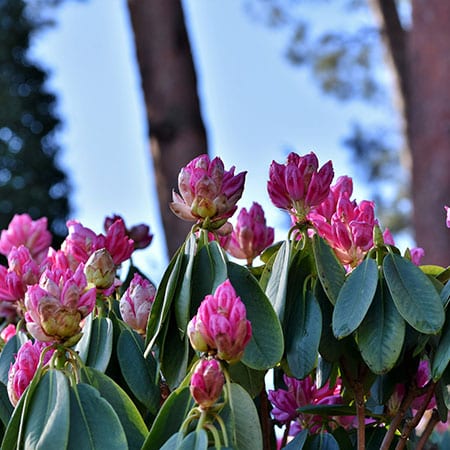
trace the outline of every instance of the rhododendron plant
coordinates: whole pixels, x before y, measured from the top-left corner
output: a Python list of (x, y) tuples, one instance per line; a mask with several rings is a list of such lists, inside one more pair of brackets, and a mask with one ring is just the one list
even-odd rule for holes
[(2, 450), (92, 448), (98, 450), (179, 450), (238, 449), (243, 450), (382, 449), (425, 449), (428, 442), (445, 442), (449, 407), (450, 339), (450, 268), (420, 263), (426, 249), (399, 249), (391, 232), (378, 220), (374, 201), (353, 199), (353, 180), (343, 174), (331, 185), (334, 174), (331, 161), (320, 167), (316, 154), (299, 155), (291, 151), (285, 164), (271, 163), (267, 190), (275, 208), (283, 209), (292, 226), (278, 243), (258, 201), (233, 219), (244, 187), (245, 172), (226, 171), (222, 159), (201, 155), (182, 168), (170, 208), (179, 217), (194, 224), (157, 283), (134, 264), (133, 252), (147, 247), (152, 239), (149, 225), (141, 224), (128, 228), (119, 214), (104, 219), (104, 234), (87, 228), (74, 218), (67, 222), (68, 234), (60, 248), (51, 248), (45, 218), (33, 220), (27, 215), (16, 215), (0, 238), (0, 250), (7, 258), (6, 266), (0, 266), (0, 432)]

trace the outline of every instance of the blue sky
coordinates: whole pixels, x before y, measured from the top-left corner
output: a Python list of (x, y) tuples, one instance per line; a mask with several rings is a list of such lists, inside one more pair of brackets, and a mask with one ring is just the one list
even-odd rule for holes
[[(165, 251), (153, 181), (152, 164), (147, 146), (144, 107), (131, 29), (125, 0), (90, 0), (86, 2), (66, 2), (55, 11), (56, 25), (36, 38), (32, 52), (50, 72), (49, 86), (58, 95), (58, 112), (65, 123), (58, 137), (62, 147), (61, 163), (68, 173), (73, 187), (73, 216), (96, 231), (101, 232), (104, 217), (116, 213), (123, 216), (127, 224), (148, 223), (155, 235), (152, 246), (138, 255), (137, 261), (153, 279), (158, 280), (167, 261), (161, 257)], [(291, 66), (283, 56), (287, 38), (285, 34), (256, 23), (245, 13), (242, 0), (183, 0), (197, 70), (202, 111), (207, 130), (211, 154), (221, 156), (227, 168), (234, 164), (237, 171), (248, 170), (245, 193), (238, 205), (248, 208), (254, 200), (264, 207), (269, 225), (280, 228), (285, 222), (284, 215), (271, 205), (265, 188), (271, 160), (283, 161), (288, 151), (293, 150), (300, 154), (316, 151), (322, 165), (329, 159), (333, 160), (336, 176), (347, 174), (355, 179), (355, 199), (368, 198), (368, 190), (358, 178), (349, 154), (342, 144), (342, 140), (349, 131), (351, 120), (360, 115), (375, 116), (381, 113), (360, 105), (345, 105), (322, 95), (309, 73)], [(282, 239), (286, 230), (282, 229), (275, 237)]]

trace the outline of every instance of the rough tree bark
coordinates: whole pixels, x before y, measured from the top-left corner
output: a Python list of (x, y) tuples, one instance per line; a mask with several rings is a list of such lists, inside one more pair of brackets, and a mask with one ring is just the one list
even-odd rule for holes
[(127, 0), (134, 36), (148, 120), (149, 144), (153, 160), (161, 215), (169, 256), (172, 256), (185, 237), (192, 224), (183, 221), (171, 213), (168, 206), (172, 196), (172, 189), (177, 188), (177, 179), (180, 168), (196, 156), (207, 152), (207, 140), (199, 104), (196, 75), (182, 8), (180, 0)]
[(444, 206), (450, 202), (450, 91), (449, 87), (450, 63), (450, 2), (439, 0), (412, 0), (412, 25), (407, 31), (400, 22), (395, 0), (371, 0), (371, 4), (379, 18), (389, 56), (395, 73), (410, 154), (412, 179), (413, 223), (416, 241), (426, 252), (424, 262), (445, 265), (450, 263), (450, 233), (445, 224)]

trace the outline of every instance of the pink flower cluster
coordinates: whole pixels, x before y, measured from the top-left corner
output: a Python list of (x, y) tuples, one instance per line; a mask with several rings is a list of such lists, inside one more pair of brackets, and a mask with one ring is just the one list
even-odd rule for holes
[(240, 259), (246, 259), (248, 264), (251, 264), (254, 259), (262, 253), (262, 251), (272, 244), (274, 240), (274, 228), (267, 227), (263, 209), (258, 203), (254, 202), (249, 210), (242, 208), (237, 218), (237, 222), (229, 238), (224, 245), (225, 249), (234, 257)]
[(145, 334), (148, 318), (152, 307), (156, 292), (155, 286), (148, 280), (142, 277), (139, 273), (136, 272), (129, 286), (121, 298), (119, 305), (120, 310), (123, 320), (132, 328), (141, 334)]
[(341, 177), (331, 189), (325, 202), (313, 210), (308, 217), (320, 236), (326, 239), (333, 248), (337, 256), (342, 263), (350, 267), (354, 267), (359, 264), (366, 254), (373, 246), (373, 229), (379, 222), (375, 219), (374, 202), (363, 200), (359, 204), (354, 200), (350, 200), (353, 186), (351, 180), (347, 177)]
[(134, 250), (134, 241), (128, 237), (126, 228), (123, 220), (120, 218), (110, 225), (107, 230), (106, 235), (96, 233), (75, 220), (68, 221), (67, 225), (69, 233), (62, 245), (61, 250), (68, 256), (71, 266), (76, 266), (80, 263), (86, 263), (91, 254), (100, 249), (105, 248), (113, 258), (114, 264), (119, 265), (123, 262), (129, 259)]
[(229, 280), (226, 281), (219, 285), (213, 295), (207, 295), (200, 305), (197, 313), (188, 324), (188, 334), (192, 347), (197, 351), (214, 355), (219, 359), (232, 363), (240, 360), (244, 352), (246, 346), (250, 340), (252, 335), (251, 323), (247, 320), (245, 306), (235, 291)]
[[(340, 379), (335, 387), (330, 387), (328, 384), (319, 389), (310, 375), (302, 380), (300, 380), (284, 375), (283, 379), (286, 385), (287, 389), (269, 390), (268, 397), (273, 406), (272, 413), (275, 420), (281, 425), (288, 425), (290, 428), (289, 434), (294, 436), (304, 429), (308, 429), (312, 433), (320, 432), (324, 423), (324, 418), (318, 415), (308, 414), (298, 412), (297, 409), (301, 407), (319, 405), (340, 405), (344, 403), (340, 393), (341, 390)], [(341, 416), (337, 417), (333, 417), (331, 421), (325, 425), (329, 428), (334, 429), (337, 424), (347, 428), (351, 426), (354, 421), (354, 417), (350, 416)]]
[(216, 359), (201, 359), (195, 369), (190, 381), (190, 391), (192, 396), (201, 409), (207, 409), (214, 405), (221, 395), (224, 384), (224, 376), (221, 369), (220, 364)]
[[(15, 362), (11, 367), (8, 388), (11, 401), (16, 402), (34, 375), (41, 351), (45, 346), (56, 343), (72, 346), (81, 335), (81, 323), (86, 316), (91, 313), (95, 305), (97, 289), (114, 288), (116, 267), (129, 258), (135, 248), (144, 248), (151, 240), (148, 227), (141, 225), (128, 231), (121, 217), (115, 216), (107, 223), (106, 235), (98, 234), (76, 221), (67, 222), (69, 234), (59, 250), (51, 248), (51, 235), (47, 228), (47, 222), (45, 218), (34, 221), (28, 214), (15, 215), (7, 230), (2, 231), (0, 238), (0, 252), (7, 256), (8, 267), (0, 266), (0, 315), (14, 322), (23, 317), (29, 334), (37, 341), (33, 344), (29, 342), (20, 349)], [(14, 330), (5, 331), (1, 338), (7, 339)], [(137, 242), (130, 238), (128, 234), (135, 234)]]
[(331, 161), (329, 161), (319, 169), (318, 157), (312, 152), (304, 156), (292, 152), (288, 155), (286, 164), (280, 164), (273, 161), (270, 167), (267, 187), (269, 195), (274, 205), (282, 209), (288, 210), (299, 222), (303, 222), (311, 208), (319, 205), (326, 199), (334, 173)]
[(245, 306), (237, 295), (229, 280), (219, 285), (213, 295), (207, 295), (201, 304), (196, 315), (189, 323), (187, 331), (192, 347), (202, 353), (200, 362), (197, 366), (191, 378), (190, 385), (191, 394), (201, 409), (208, 409), (217, 401), (221, 394), (224, 383), (224, 377), (221, 367), (221, 361), (225, 361), (231, 364), (237, 362), (242, 358), (245, 348), (252, 336), (251, 323), (247, 320)]
[[(15, 406), (23, 393), (30, 383), (35, 374), (38, 367), (42, 351), (49, 346), (42, 342), (38, 342), (26, 341), (20, 348), (17, 354), (15, 361), (12, 365), (8, 373), (8, 378), (7, 389), (9, 398), (12, 404)], [(42, 364), (47, 364), (55, 350), (49, 349), (46, 353)]]
[(213, 229), (217, 229), (225, 223), (227, 219), (233, 215), (237, 208), (236, 204), (242, 195), (245, 179), (245, 172), (234, 175), (234, 166), (228, 171), (224, 170), (224, 165), (221, 159), (217, 157), (212, 160), (209, 159), (208, 155), (204, 154), (194, 159), (179, 172), (178, 185), (180, 194), (173, 192), (173, 201), (170, 205), (171, 210), (179, 217), (184, 220), (200, 223)]

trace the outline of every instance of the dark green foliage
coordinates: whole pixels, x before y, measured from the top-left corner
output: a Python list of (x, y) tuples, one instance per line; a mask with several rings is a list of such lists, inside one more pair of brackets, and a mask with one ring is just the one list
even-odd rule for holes
[(45, 84), (47, 74), (30, 59), (28, 52), (31, 37), (42, 25), (27, 13), (25, 2), (21, 0), (0, 0), (0, 229), (6, 228), (14, 214), (27, 212), (35, 219), (44, 216), (48, 217), (49, 227), (59, 242), (66, 233), (65, 223), (69, 210), (68, 196), (69, 188), (65, 173), (57, 165), (57, 154), (59, 149), (54, 135), (60, 122), (55, 113), (55, 96), (49, 92)]

